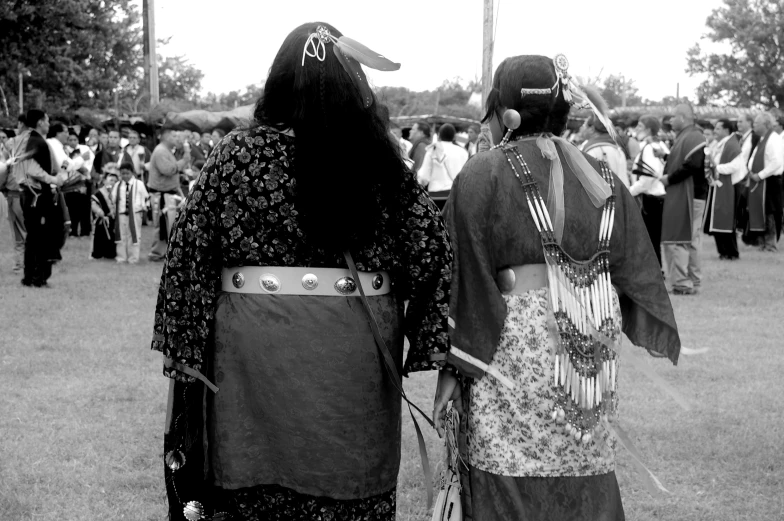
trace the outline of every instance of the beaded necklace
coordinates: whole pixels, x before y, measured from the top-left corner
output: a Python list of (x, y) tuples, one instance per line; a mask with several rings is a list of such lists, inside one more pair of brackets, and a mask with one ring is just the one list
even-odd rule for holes
[[(610, 278), (609, 249), (615, 214), (615, 197), (613, 191), (605, 202), (600, 223), (598, 249), (588, 261), (578, 261), (569, 256), (557, 242), (548, 210), (529, 168), (519, 151), (514, 146), (500, 146), (506, 159), (523, 188), (532, 218), (541, 237), (547, 269), (550, 306), (555, 318), (559, 341), (553, 358), (554, 374), (552, 385), (556, 390), (556, 405), (550, 415), (563, 431), (586, 444), (592, 439), (592, 432), (603, 415), (612, 415), (616, 409), (617, 354), (615, 348), (617, 334), (615, 328), (617, 321), (612, 300), (613, 292)], [(611, 172), (605, 163), (601, 163), (601, 176), (614, 190), (614, 180)]]

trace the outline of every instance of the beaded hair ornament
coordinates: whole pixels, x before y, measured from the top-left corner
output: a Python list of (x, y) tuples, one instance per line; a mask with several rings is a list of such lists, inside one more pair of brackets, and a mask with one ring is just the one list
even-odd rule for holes
[(315, 32), (311, 33), (306, 41), (303, 51), (302, 60), (302, 66), (304, 66), (306, 57), (311, 57), (323, 62), (327, 55), (326, 44), (333, 44), (333, 50), (338, 60), (360, 90), (365, 107), (369, 107), (373, 101), (372, 91), (360, 64), (381, 71), (394, 71), (399, 69), (400, 65), (375, 52), (353, 39), (343, 36), (336, 39), (325, 26), (318, 26)]
[[(609, 249), (615, 213), (614, 178), (607, 165), (602, 163), (599, 173), (572, 144), (547, 133), (537, 137), (536, 142), (543, 155), (551, 161), (550, 188), (546, 204), (525, 160), (517, 148), (509, 144), (511, 135), (521, 122), (519, 113), (507, 109), (502, 118), (508, 130), (497, 148), (501, 148), (510, 167), (522, 186), (530, 213), (542, 242), (547, 269), (550, 306), (559, 344), (552, 360), (554, 371), (552, 385), (556, 392), (556, 406), (550, 415), (564, 432), (587, 445), (594, 436), (593, 432), (603, 415), (612, 415), (616, 407), (618, 317), (616, 313), (613, 287), (610, 277)], [(573, 260), (561, 247), (564, 220), (563, 171), (556, 144), (596, 208), (603, 207), (599, 230), (597, 251), (588, 261)], [(592, 108), (600, 119), (607, 117), (567, 73), (568, 61), (564, 55), (557, 55), (553, 61), (557, 79), (550, 89), (521, 88), (521, 95), (557, 95), (562, 88), (565, 100), (572, 104), (585, 103)]]
[(553, 59), (553, 64), (556, 76), (556, 82), (549, 88), (520, 88), (521, 97), (532, 95), (551, 95), (556, 98), (562, 88), (565, 101), (579, 108), (590, 108), (598, 118), (605, 126), (612, 137), (616, 138), (614, 127), (606, 114), (606, 108), (603, 106), (605, 102), (598, 97), (593, 96), (575, 81), (568, 73), (569, 62), (564, 54), (558, 54)]

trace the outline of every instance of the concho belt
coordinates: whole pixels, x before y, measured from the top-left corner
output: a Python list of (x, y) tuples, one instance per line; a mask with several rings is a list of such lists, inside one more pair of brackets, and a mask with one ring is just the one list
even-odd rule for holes
[[(337, 268), (291, 267), (269, 266), (247, 266), (241, 267), (226, 268), (222, 270), (222, 288), (223, 292), (256, 294), (335, 296), (360, 296), (356, 281), (349, 270)], [(390, 277), (385, 271), (376, 272), (357, 272), (366, 296), (378, 296), (390, 293)]]

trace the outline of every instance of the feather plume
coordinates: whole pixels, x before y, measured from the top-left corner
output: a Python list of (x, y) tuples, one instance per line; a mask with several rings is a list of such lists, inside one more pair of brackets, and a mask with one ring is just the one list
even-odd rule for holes
[(360, 91), (365, 108), (370, 106), (372, 102), (372, 92), (368, 83), (366, 76), (359, 63), (356, 59), (343, 53), (338, 45), (334, 45), (333, 50), (339, 61), (346, 72), (352, 77), (352, 81), (356, 84)]
[(596, 116), (602, 123), (605, 127), (613, 140), (617, 140), (617, 135), (613, 124), (609, 117), (609, 109), (607, 104), (598, 90), (594, 87), (589, 85), (579, 86), (572, 82), (572, 89), (575, 93), (584, 103), (588, 104)]
[(344, 55), (351, 58), (368, 67), (382, 71), (394, 71), (400, 69), (400, 63), (395, 63), (376, 52), (373, 51), (364, 45), (352, 39), (342, 35), (337, 41), (335, 46), (341, 50)]

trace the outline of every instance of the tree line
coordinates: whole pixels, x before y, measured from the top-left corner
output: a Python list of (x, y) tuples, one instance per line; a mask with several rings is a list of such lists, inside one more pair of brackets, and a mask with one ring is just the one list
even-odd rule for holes
[[(65, 112), (83, 108), (107, 111), (118, 105), (121, 113), (151, 112), (142, 63), (142, 24), (138, 3), (132, 0), (60, 0), (49, 2), (33, 0), (7, 0), (0, 3), (0, 115), (11, 121), (18, 111), (18, 80), (21, 73), (26, 107), (43, 106), (53, 112)], [(767, 108), (784, 106), (784, 5), (780, 0), (724, 0), (724, 4), (713, 11), (706, 20), (707, 35), (688, 51), (686, 72), (707, 77), (697, 89), (695, 103)], [(175, 109), (202, 108), (212, 110), (225, 110), (252, 103), (262, 94), (262, 83), (226, 93), (202, 93), (203, 73), (183, 56), (158, 55), (161, 102)], [(480, 120), (483, 112), (478, 105), (468, 103), (480, 89), (479, 81), (454, 78), (432, 90), (413, 91), (404, 87), (379, 87), (377, 92), (393, 116), (439, 113)], [(634, 81), (618, 73), (584, 80), (600, 89), (610, 107), (675, 104), (677, 99), (646, 100), (641, 97)], [(704, 41), (721, 46), (730, 52), (703, 52)], [(161, 39), (161, 49), (165, 50), (168, 39)]]

